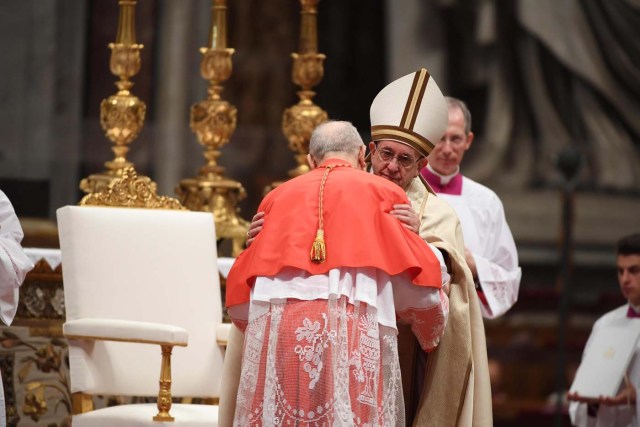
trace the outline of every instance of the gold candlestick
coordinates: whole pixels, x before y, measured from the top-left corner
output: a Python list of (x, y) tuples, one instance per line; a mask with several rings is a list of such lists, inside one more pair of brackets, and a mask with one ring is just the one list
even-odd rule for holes
[(197, 177), (182, 180), (176, 189), (177, 196), (187, 208), (192, 210), (213, 212), (216, 225), (217, 238), (232, 239), (232, 256), (237, 256), (243, 248), (249, 223), (239, 216), (237, 203), (246, 197), (246, 192), (240, 183), (224, 177), (224, 168), (218, 165), (217, 160), (221, 154), (219, 149), (228, 142), (236, 127), (237, 110), (234, 106), (221, 98), (222, 87), (221, 83), (229, 78), (232, 72), (232, 64), (231, 57), (235, 50), (227, 47), (226, 0), (212, 0), (212, 26), (209, 38), (208, 46), (200, 49), (203, 56), (200, 68), (201, 74), (209, 83), (208, 98), (192, 106), (190, 122), (191, 129), (196, 133), (199, 142), (204, 148), (205, 165), (201, 167)]
[(135, 0), (119, 0), (119, 17), (118, 28), (115, 42), (108, 45), (111, 50), (110, 71), (120, 79), (116, 84), (118, 93), (102, 101), (100, 110), (100, 122), (106, 136), (114, 144), (111, 148), (115, 155), (114, 159), (105, 163), (107, 170), (101, 174), (92, 175), (82, 180), (79, 188), (88, 193), (96, 193), (106, 190), (110, 182), (115, 178), (121, 177), (124, 169), (133, 166), (126, 158), (129, 146), (136, 138), (143, 126), (147, 106), (138, 98), (131, 94), (130, 90), (134, 83), (129, 80), (140, 71), (140, 55), (143, 45), (136, 43), (135, 26)]
[(136, 43), (135, 20), (136, 0), (119, 0), (119, 17), (116, 41), (108, 45), (111, 50), (110, 71), (120, 79), (116, 84), (119, 92), (102, 101), (100, 108), (100, 120), (106, 136), (114, 144), (111, 148), (115, 155), (114, 159), (105, 163), (107, 170), (100, 174), (91, 175), (80, 182), (80, 188), (88, 194), (82, 198), (79, 205), (90, 205), (170, 209), (184, 209), (177, 199), (157, 195), (157, 184), (145, 176), (138, 176), (132, 163), (126, 159), (129, 146), (137, 137), (143, 126), (147, 105), (129, 91), (134, 84), (129, 79), (139, 72), (141, 63), (140, 55), (143, 45)]
[[(316, 93), (310, 89), (315, 86), (322, 80), (324, 71), (323, 62), (326, 56), (317, 52), (317, 5), (320, 0), (300, 0), (301, 6), (301, 21), (299, 53), (292, 53), (293, 62), (292, 73), (292, 81), (303, 89), (298, 92), (299, 102), (295, 105), (285, 110), (282, 122), (282, 130), (289, 142), (289, 148), (296, 152), (297, 167), (289, 172), (289, 177), (296, 177), (309, 171), (306, 157), (312, 131), (320, 124), (328, 120), (327, 113), (311, 101)], [(272, 184), (272, 187), (277, 186), (280, 182)]]

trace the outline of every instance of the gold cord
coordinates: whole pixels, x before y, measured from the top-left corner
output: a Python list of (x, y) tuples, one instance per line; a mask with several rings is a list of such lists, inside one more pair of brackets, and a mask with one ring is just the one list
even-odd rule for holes
[(319, 225), (310, 253), (310, 258), (312, 262), (320, 264), (326, 260), (326, 245), (324, 240), (323, 219), (323, 199), (324, 187), (329, 174), (333, 168), (341, 166), (350, 166), (347, 164), (334, 164), (336, 165), (322, 166), (326, 169), (321, 180), (319, 195)]

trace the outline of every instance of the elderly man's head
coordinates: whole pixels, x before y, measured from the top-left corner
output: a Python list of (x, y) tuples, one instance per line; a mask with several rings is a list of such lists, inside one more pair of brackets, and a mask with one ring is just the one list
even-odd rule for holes
[(328, 121), (316, 127), (311, 136), (309, 147), (308, 161), (311, 168), (317, 167), (325, 160), (332, 157), (338, 158), (345, 161), (355, 168), (364, 169), (364, 158), (365, 146), (362, 139), (356, 129), (350, 122), (344, 121)]
[(420, 171), (426, 164), (426, 158), (416, 150), (410, 146), (403, 143), (392, 140), (381, 140), (379, 141), (370, 143), (371, 163), (374, 174), (384, 178), (395, 183), (404, 189), (406, 189), (413, 178), (417, 177)]
[(375, 174), (391, 181), (406, 189), (411, 181), (419, 175), (420, 169), (426, 165), (426, 158), (447, 128), (447, 104), (437, 84), (426, 69), (422, 68), (415, 72), (404, 76), (391, 82), (380, 91), (373, 101), (370, 110), (372, 144), (370, 143), (372, 169)]

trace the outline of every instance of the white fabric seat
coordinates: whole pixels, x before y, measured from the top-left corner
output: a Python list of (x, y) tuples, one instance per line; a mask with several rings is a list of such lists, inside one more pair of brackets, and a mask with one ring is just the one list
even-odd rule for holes
[[(132, 396), (158, 396), (161, 363), (161, 346), (173, 346), (170, 369), (172, 397), (203, 398), (214, 401), (219, 398), (224, 349), (218, 343), (217, 331), (222, 331), (222, 311), (213, 214), (200, 212), (147, 209), (66, 206), (57, 211), (62, 257), (67, 322), (63, 328), (69, 339), (70, 382), (72, 393)], [(159, 412), (156, 404), (133, 404), (110, 407), (73, 416), (73, 427), (92, 426), (136, 426), (159, 425), (152, 418)], [(173, 426), (217, 426), (218, 406), (203, 404), (173, 404), (169, 412), (175, 419)]]
[[(114, 406), (73, 416), (73, 426), (96, 427), (111, 427), (115, 426), (140, 427), (150, 426), (152, 417), (158, 412), (156, 404), (151, 403), (147, 404), (141, 404)], [(213, 405), (191, 404), (174, 404), (171, 408), (171, 414), (176, 421), (166, 424), (171, 427), (210, 427), (217, 424), (218, 412), (218, 406)], [(158, 422), (153, 425), (160, 425)]]

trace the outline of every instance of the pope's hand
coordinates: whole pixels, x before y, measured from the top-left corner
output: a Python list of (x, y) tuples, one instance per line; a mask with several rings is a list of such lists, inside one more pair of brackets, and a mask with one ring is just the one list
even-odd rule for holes
[(403, 226), (413, 232), (419, 235), (420, 220), (416, 212), (412, 208), (409, 204), (395, 204), (390, 212), (390, 214), (400, 221)]
[(249, 247), (253, 242), (262, 229), (264, 222), (264, 212), (258, 212), (253, 216), (252, 221), (249, 227), (247, 234), (246, 246)]

